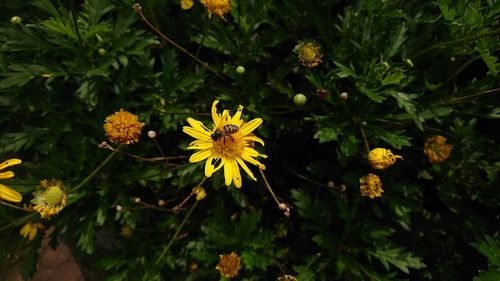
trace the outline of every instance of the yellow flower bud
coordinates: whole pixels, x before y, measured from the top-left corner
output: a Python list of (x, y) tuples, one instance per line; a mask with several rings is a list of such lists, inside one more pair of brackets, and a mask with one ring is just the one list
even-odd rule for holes
[(375, 148), (370, 151), (368, 155), (368, 159), (371, 166), (375, 169), (380, 170), (384, 170), (395, 163), (398, 158), (403, 160), (402, 156), (398, 155), (394, 155), (389, 149), (381, 148)]
[(222, 277), (228, 278), (232, 278), (236, 276), (240, 268), (240, 259), (236, 253), (232, 252), (230, 254), (224, 255), (219, 255), (220, 257), (219, 263), (217, 264), (216, 268), (219, 272)]

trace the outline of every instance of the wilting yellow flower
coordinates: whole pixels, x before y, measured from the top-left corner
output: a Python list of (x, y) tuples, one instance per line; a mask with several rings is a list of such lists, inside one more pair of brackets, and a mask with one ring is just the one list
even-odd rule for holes
[(236, 253), (232, 252), (230, 254), (224, 255), (219, 255), (220, 259), (218, 264), (217, 265), (215, 269), (219, 271), (220, 275), (226, 278), (232, 278), (236, 276), (240, 268), (240, 259)]
[(402, 156), (398, 155), (394, 155), (389, 149), (381, 148), (375, 148), (370, 151), (368, 155), (368, 159), (370, 164), (374, 169), (383, 170), (384, 170), (395, 163), (398, 158), (403, 160)]
[(310, 68), (318, 66), (322, 61), (322, 59), (321, 61), (322, 56), (320, 52), (320, 48), (314, 43), (310, 42), (300, 42), (295, 48), (296, 51), (298, 55), (299, 62), (304, 66)]
[(213, 13), (225, 20), (224, 15), (225, 13), (229, 12), (231, 8), (231, 4), (230, 0), (201, 0), (201, 3), (206, 7), (209, 14), (209, 19)]
[(185, 10), (191, 9), (193, 5), (193, 0), (181, 0), (180, 3), (181, 8)]
[(39, 223), (33, 223), (30, 221), (23, 226), (20, 231), (20, 236), (21, 234), (24, 238), (28, 238), (30, 240), (34, 240), (35, 237), (37, 233), (38, 229), (43, 229), (45, 228), (43, 224)]
[(63, 182), (56, 180), (47, 181), (49, 180), (42, 180), (40, 184), (42, 190), (34, 192), (35, 197), (31, 202), (34, 204), (33, 209), (40, 213), (41, 217), (46, 219), (51, 217), (57, 214), (66, 206), (67, 200), (67, 195), (64, 189)]
[[(0, 199), (6, 200), (12, 202), (18, 202), (22, 201), (22, 195), (18, 192), (2, 184), (0, 184)], [(0, 171), (8, 167), (22, 163), (23, 162), (19, 159), (9, 159), (0, 164)], [(6, 171), (4, 172), (0, 172), (0, 179), (9, 179), (14, 177), (16, 175), (11, 171)]]
[(278, 277), (276, 281), (297, 281), (297, 278), (293, 276), (289, 275), (282, 275), (284, 276), (280, 276), (279, 279)]
[(440, 135), (436, 135), (426, 140), (424, 148), (424, 152), (428, 158), (430, 163), (440, 163), (446, 160), (450, 155), (451, 150), (452, 146), (446, 143), (446, 138)]
[(381, 182), (379, 176), (375, 175), (376, 174), (369, 173), (359, 179), (360, 183), (360, 191), (362, 195), (362, 196), (366, 196), (371, 198), (372, 199), (376, 197), (381, 197), (383, 191)]
[(127, 144), (131, 144), (138, 141), (139, 136), (144, 123), (139, 122), (138, 116), (122, 109), (121, 110), (105, 118), (105, 122), (103, 126), (105, 133), (108, 138), (112, 143)]
[(213, 129), (209, 129), (203, 125), (203, 123), (192, 118), (187, 119), (190, 126), (183, 126), (183, 132), (197, 139), (190, 143), (188, 149), (201, 150), (192, 154), (189, 160), (192, 163), (199, 162), (206, 159), (205, 166), (205, 176), (209, 177), (215, 172), (224, 167), (225, 184), (228, 186), (234, 181), (235, 187), (242, 187), (242, 181), (239, 166), (255, 181), (257, 180), (244, 161), (259, 167), (259, 169), (265, 169), (264, 165), (255, 159), (257, 157), (267, 158), (267, 156), (258, 152), (253, 147), (255, 141), (264, 146), (264, 141), (251, 133), (262, 123), (262, 118), (256, 118), (246, 123), (241, 118), (243, 107), (240, 105), (235, 115), (231, 117), (228, 110), (224, 110), (222, 114), (218, 114), (216, 106), (219, 101), (215, 100), (211, 110), (213, 122)]
[(198, 200), (199, 201), (205, 199), (207, 195), (205, 189), (202, 187), (194, 187), (192, 190), (193, 194), (197, 195), (196, 196), (196, 200)]

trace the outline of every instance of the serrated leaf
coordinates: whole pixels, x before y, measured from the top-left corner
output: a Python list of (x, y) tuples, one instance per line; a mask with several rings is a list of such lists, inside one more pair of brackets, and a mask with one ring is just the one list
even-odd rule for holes
[(385, 59), (388, 59), (392, 57), (398, 53), (401, 49), (402, 44), (406, 41), (407, 38), (406, 33), (408, 29), (403, 21), (399, 27), (395, 34), (394, 34), (390, 43), (389, 44), (390, 47), (387, 50), (385, 54)]
[(378, 259), (387, 270), (389, 270), (391, 264), (392, 265), (400, 270), (405, 273), (409, 274), (409, 268), (419, 269), (426, 266), (421, 260), (421, 258), (413, 256), (413, 254), (404, 251), (404, 249), (399, 247), (383, 249), (377, 249), (374, 251), (370, 251), (369, 255)]
[(339, 62), (334, 62), (338, 69), (335, 70), (335, 73), (341, 78), (353, 77), (357, 77), (357, 76), (354, 69), (346, 66), (342, 64)]
[(382, 96), (382, 93), (377, 91), (373, 89), (369, 89), (364, 87), (361, 87), (360, 90), (364, 95), (376, 102), (380, 103), (386, 99), (386, 97)]
[(402, 79), (406, 77), (404, 73), (400, 72), (395, 72), (397, 73), (391, 73), (386, 76), (381, 82), (381, 85), (384, 86), (392, 84), (398, 84)]

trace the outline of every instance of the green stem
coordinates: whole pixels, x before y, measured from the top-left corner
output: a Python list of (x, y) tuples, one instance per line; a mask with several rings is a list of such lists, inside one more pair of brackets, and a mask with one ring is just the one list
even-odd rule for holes
[(195, 53), (195, 57), (194, 57), (192, 62), (188, 69), (190, 69), (198, 58), (198, 56), (200, 52), (204, 42), (208, 34), (209, 28), (212, 21), (210, 20), (208, 20), (208, 24), (207, 24), (203, 35), (201, 40)]
[(164, 256), (167, 252), (171, 246), (173, 242), (180, 232), (182, 228), (185, 224), (198, 203), (196, 200), (186, 215), (174, 234), (170, 240), (167, 245), (163, 250), (163, 251), (156, 261), (154, 265), (156, 267), (160, 261)]
[(23, 211), (30, 212), (32, 212), (24, 208), (8, 203), (1, 201), (0, 200), (0, 204), (3, 205), (16, 209)]
[(432, 50), (446, 46), (455, 44), (472, 40), (500, 33), (500, 28), (487, 32), (475, 35), (469, 36), (463, 38), (437, 44), (436, 44), (425, 49), (412, 56), (412, 59), (422, 55)]
[(368, 155), (370, 153), (370, 149), (368, 141), (365, 133), (363, 128), (361, 127), (360, 126), (360, 131), (362, 136), (365, 148), (365, 149), (367, 152)]
[(80, 182), (77, 186), (67, 192), (74, 192), (83, 186), (100, 171), (119, 151), (119, 148), (117, 148), (110, 154), (108, 156), (97, 168), (92, 171), (92, 173), (87, 176), (84, 180)]

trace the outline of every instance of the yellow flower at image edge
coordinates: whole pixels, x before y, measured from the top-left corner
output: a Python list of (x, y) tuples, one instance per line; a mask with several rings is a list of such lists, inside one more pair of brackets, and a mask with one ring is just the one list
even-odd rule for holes
[(33, 209), (40, 213), (41, 217), (46, 219), (51, 217), (57, 214), (66, 206), (67, 200), (67, 195), (65, 191), (62, 182), (57, 180), (50, 180), (52, 181), (43, 180), (40, 184), (42, 190), (33, 193), (35, 198), (30, 202), (34, 204)]
[(230, 0), (201, 0), (201, 3), (206, 7), (209, 14), (209, 19), (213, 13), (225, 20), (224, 15), (225, 13), (229, 12), (231, 8), (231, 4)]
[(220, 259), (218, 264), (217, 265), (215, 269), (219, 271), (220, 275), (226, 278), (232, 278), (236, 276), (240, 268), (240, 259), (236, 253), (232, 252), (230, 254), (224, 255), (219, 255)]
[(181, 9), (186, 10), (191, 9), (193, 5), (193, 0), (180, 0), (180, 3)]
[(105, 122), (103, 126), (105, 133), (108, 138), (112, 143), (125, 144), (131, 144), (138, 141), (140, 133), (142, 128), (145, 124), (138, 121), (138, 116), (122, 109), (119, 111), (105, 118)]
[(424, 152), (428, 158), (430, 163), (440, 163), (446, 160), (450, 155), (451, 150), (452, 146), (446, 143), (446, 138), (440, 135), (436, 135), (426, 140), (424, 148)]
[[(22, 195), (18, 192), (2, 184), (0, 184), (0, 199), (1, 199), (12, 202), (21, 202), (22, 200)], [(23, 162), (19, 159), (9, 159), (0, 164), (0, 171), (1, 171), (8, 167), (15, 165), (21, 164)], [(0, 172), (0, 179), (9, 179), (14, 177), (16, 175), (11, 171), (6, 171), (4, 172)]]
[(368, 159), (371, 166), (375, 169), (383, 170), (394, 164), (398, 158), (403, 160), (402, 156), (398, 155), (394, 155), (390, 150), (383, 148), (375, 148), (370, 151), (368, 155)]
[(213, 104), (211, 111), (213, 122), (213, 129), (211, 130), (204, 126), (203, 123), (192, 118), (187, 119), (190, 126), (183, 126), (183, 132), (197, 139), (190, 143), (187, 149), (200, 150), (189, 157), (191, 164), (205, 160), (205, 176), (210, 177), (215, 172), (224, 167), (225, 184), (228, 186), (233, 182), (237, 188), (242, 187), (242, 181), (239, 166), (256, 182), (256, 178), (245, 163), (245, 161), (262, 169), (266, 169), (264, 165), (254, 158), (259, 157), (267, 158), (267, 156), (256, 151), (253, 147), (255, 142), (264, 145), (264, 141), (256, 136), (252, 133), (262, 122), (262, 118), (256, 118), (246, 123), (241, 118), (243, 107), (240, 105), (235, 115), (231, 117), (228, 110), (224, 110), (222, 114), (218, 114), (216, 106), (218, 103), (217, 99)]
[(28, 238), (30, 240), (34, 240), (35, 237), (38, 229), (43, 229), (45, 228), (43, 224), (39, 223), (33, 223), (30, 221), (23, 226), (20, 231), (20, 236), (21, 234), (24, 238)]
[(376, 174), (369, 173), (359, 179), (360, 183), (360, 191), (362, 195), (363, 196), (368, 197), (372, 199), (376, 197), (381, 197), (383, 191), (381, 182), (379, 176), (375, 175)]

